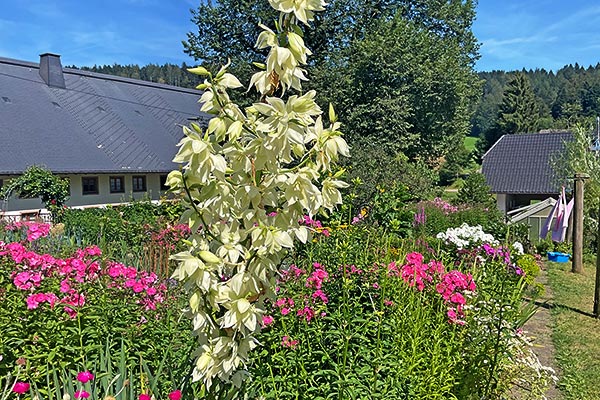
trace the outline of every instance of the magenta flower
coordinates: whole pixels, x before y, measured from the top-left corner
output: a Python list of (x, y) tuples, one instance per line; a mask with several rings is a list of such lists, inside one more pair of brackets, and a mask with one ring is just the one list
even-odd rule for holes
[(19, 395), (20, 395), (28, 391), (29, 391), (30, 385), (29, 383), (18, 381), (20, 382), (16, 382), (12, 389), (13, 392), (18, 394)]
[(176, 390), (172, 392), (168, 395), (169, 400), (179, 400), (182, 398), (182, 394), (180, 390)]
[(266, 315), (262, 317), (262, 323), (263, 327), (269, 326), (270, 325), (274, 322), (274, 318), (273, 317), (269, 315)]
[(74, 397), (77, 399), (83, 398), (86, 399), (90, 397), (90, 393), (86, 391), (82, 390), (78, 391), (77, 390), (74, 394)]
[(84, 372), (79, 372), (77, 375), (77, 380), (81, 382), (81, 383), (85, 383), (94, 379), (94, 375), (89, 371), (82, 371)]
[(287, 336), (283, 336), (282, 341), (282, 345), (283, 347), (295, 349), (299, 342), (298, 340), (292, 340), (289, 336), (285, 335)]
[(151, 396), (148, 394), (147, 394), (143, 393), (145, 394), (140, 394), (139, 399), (140, 400), (151, 400)]

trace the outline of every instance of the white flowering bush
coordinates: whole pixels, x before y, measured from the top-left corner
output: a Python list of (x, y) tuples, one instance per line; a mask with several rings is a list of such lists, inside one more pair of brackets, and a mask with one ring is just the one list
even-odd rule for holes
[(190, 295), (188, 313), (199, 341), (193, 379), (202, 381), (208, 389), (216, 378), (239, 385), (245, 376), (244, 366), (250, 352), (256, 345), (265, 299), (272, 295), (272, 287), (283, 257), (294, 245), (295, 239), (305, 242), (309, 239), (309, 228), (298, 223), (305, 214), (311, 217), (323, 209), (331, 210), (342, 201), (339, 189), (347, 185), (339, 179), (343, 171), (334, 172), (334, 166), (340, 155), (349, 156), (349, 149), (341, 133), (333, 107), (329, 107), (329, 124), (324, 121), (313, 91), (282, 97), (292, 89), (301, 92), (301, 83), (307, 79), (302, 67), (311, 53), (304, 45), (300, 23), (307, 24), (326, 4), (321, 0), (270, 0), (270, 4), (281, 14), (274, 30), (264, 26), (256, 47), (270, 49), (266, 61), (249, 82), (261, 95), (261, 101), (244, 110), (230, 100), (227, 91), (242, 87), (242, 83), (223, 67), (215, 74), (200, 66), (189, 71), (207, 78), (198, 88), (205, 91), (200, 100), (202, 111), (213, 115), (206, 130), (195, 124), (183, 128), (185, 136), (174, 159), (182, 168), (169, 174), (167, 183), (173, 191), (184, 194), (186, 208), (183, 218), (188, 221), (192, 232), (187, 250), (172, 257), (180, 263), (173, 276), (183, 282)]
[(442, 240), (449, 244), (455, 245), (459, 250), (462, 249), (473, 248), (484, 243), (485, 243), (495, 246), (499, 244), (497, 240), (490, 234), (485, 233), (480, 225), (474, 226), (470, 226), (464, 222), (460, 227), (454, 228), (448, 228), (445, 232), (441, 232), (436, 235), (437, 238)]

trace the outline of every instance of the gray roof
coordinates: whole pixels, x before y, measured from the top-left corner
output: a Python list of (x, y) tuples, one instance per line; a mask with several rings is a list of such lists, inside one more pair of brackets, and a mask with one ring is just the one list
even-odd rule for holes
[(569, 132), (556, 132), (554, 133), (515, 134), (503, 135), (483, 157), (482, 169), (492, 193), (535, 194), (558, 194), (558, 187), (553, 178), (553, 172), (550, 162), (553, 154), (564, 151), (565, 142), (573, 140), (573, 134)]
[[(183, 136), (181, 125), (187, 125), (191, 119), (200, 117), (200, 124), (205, 126), (208, 115), (200, 114), (198, 101), (201, 91), (66, 68), (62, 69), (64, 80), (64, 89), (59, 79), (56, 84), (46, 83), (47, 75), (42, 79), (39, 64), (0, 57), (0, 174), (19, 174), (32, 164), (43, 165), (56, 173), (88, 173), (167, 172), (178, 167), (172, 161), (177, 149), (176, 145)], [(60, 58), (58, 64), (60, 74)]]

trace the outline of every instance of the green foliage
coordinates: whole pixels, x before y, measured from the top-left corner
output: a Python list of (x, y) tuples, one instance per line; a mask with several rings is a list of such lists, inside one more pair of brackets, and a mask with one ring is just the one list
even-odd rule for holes
[[(470, 29), (476, 12), (473, 1), (446, 3), (433, 0), (416, 3), (405, 0), (374, 2), (366, 0), (334, 0), (312, 24), (312, 31), (304, 39), (314, 55), (306, 67), (310, 81), (305, 87), (317, 90), (318, 102), (337, 104), (351, 144), (360, 144), (362, 138), (380, 143), (392, 153), (402, 150), (412, 159), (420, 158), (430, 164), (451, 149), (468, 133), (470, 117), (477, 94), (479, 82), (472, 68), (477, 56), (477, 42)], [(252, 47), (259, 32), (258, 22), (268, 23), (278, 18), (265, 2), (244, 2), (226, 0), (201, 4), (191, 18), (198, 28), (197, 32), (190, 32), (184, 44), (185, 52), (208, 66), (216, 66), (232, 59), (231, 71), (243, 81), (248, 81), (253, 71), (251, 63), (262, 59), (265, 53)]]
[(53, 174), (48, 170), (43, 167), (34, 165), (27, 168), (23, 174), (16, 178), (11, 179), (8, 184), (4, 185), (0, 190), (0, 198), (7, 198), (12, 195), (16, 195), (23, 198), (40, 198), (44, 205), (51, 213), (54, 222), (61, 222), (64, 211), (64, 204), (67, 200), (69, 195), (69, 183), (68, 179), (61, 178)]
[(468, 149), (465, 143), (458, 143), (456, 148), (447, 154), (439, 173), (440, 177), (440, 183), (443, 185), (448, 185), (453, 183), (458, 180), (461, 175), (465, 174), (471, 165), (472, 161), (472, 152), (475, 146), (476, 138), (465, 138), (469, 140), (469, 146), (471, 150)]
[(97, 244), (107, 254), (122, 259), (127, 254), (140, 253), (144, 247), (151, 239), (151, 232), (156, 231), (177, 223), (181, 217), (183, 208), (180, 202), (166, 201), (156, 204), (146, 200), (142, 200), (119, 206), (109, 206), (105, 208), (68, 209), (64, 213), (64, 227), (66, 235), (75, 239), (77, 245)]
[(463, 186), (459, 189), (456, 201), (460, 204), (466, 204), (470, 206), (476, 206), (484, 208), (492, 209), (496, 206), (495, 201), (490, 192), (490, 188), (487, 184), (485, 176), (480, 173), (476, 172), (470, 174), (464, 182)]
[(527, 133), (537, 132), (539, 116), (538, 103), (528, 78), (525, 74), (519, 73), (514, 75), (511, 80), (507, 83), (497, 115), (492, 126), (482, 134), (479, 144), (479, 150), (481, 155), (491, 147), (501, 136), (506, 134)]
[(360, 182), (353, 190), (352, 204), (354, 209), (358, 210), (369, 205), (374, 199), (381, 188), (388, 189), (394, 186), (405, 186), (411, 200), (427, 199), (439, 194), (439, 189), (436, 185), (439, 176), (434, 170), (421, 161), (411, 162), (402, 154), (391, 154), (383, 143), (363, 141), (361, 145), (353, 149), (353, 155), (344, 165), (348, 170), (348, 176), (349, 180)]
[(517, 74), (523, 74), (528, 77), (537, 99), (536, 101), (540, 114), (537, 126), (541, 129), (574, 129), (578, 124), (587, 128), (595, 126), (595, 117), (600, 114), (599, 92), (600, 84), (600, 65), (585, 67), (569, 64), (555, 72), (542, 69), (505, 72), (505, 71), (480, 72), (479, 77), (485, 80), (483, 94), (477, 106), (473, 120), (472, 135), (478, 136), (492, 128), (502, 101), (502, 95), (506, 88), (508, 82)]
[(368, 215), (367, 222), (383, 227), (394, 232), (401, 237), (407, 237), (412, 227), (412, 218), (413, 214), (407, 209), (408, 202), (411, 198), (407, 187), (403, 184), (394, 184), (386, 187), (379, 187), (377, 192), (374, 196), (368, 211)]

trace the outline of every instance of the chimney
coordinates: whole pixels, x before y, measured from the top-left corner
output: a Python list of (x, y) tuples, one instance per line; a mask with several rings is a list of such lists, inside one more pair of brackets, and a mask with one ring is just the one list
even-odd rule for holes
[(66, 88), (62, 67), (60, 59), (60, 55), (56, 54), (49, 53), (45, 53), (40, 55), (40, 61), (39, 74), (49, 87)]

